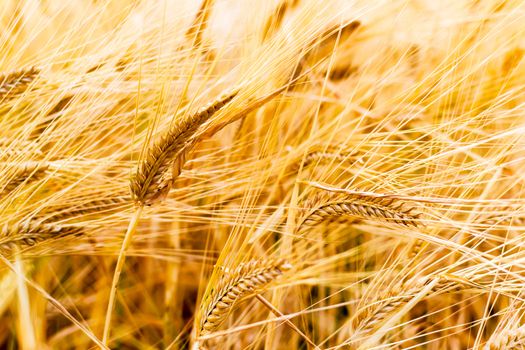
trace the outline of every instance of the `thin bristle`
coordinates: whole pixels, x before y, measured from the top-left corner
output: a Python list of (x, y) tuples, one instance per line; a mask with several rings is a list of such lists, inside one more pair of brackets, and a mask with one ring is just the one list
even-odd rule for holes
[(165, 175), (178, 155), (184, 149), (189, 138), (197, 131), (199, 127), (234, 98), (237, 94), (239, 90), (235, 89), (200, 109), (197, 113), (193, 114), (188, 117), (184, 117), (176, 121), (175, 125), (168, 130), (147, 150), (145, 159), (140, 162), (137, 173), (132, 179), (130, 184), (133, 200), (137, 203), (143, 205), (150, 205), (157, 200), (168, 191), (174, 178)]
[(202, 312), (202, 317), (199, 328), (201, 335), (209, 334), (216, 330), (225, 320), (237, 301), (249, 294), (262, 290), (264, 287), (277, 278), (285, 271), (290, 269), (291, 265), (284, 260), (256, 260), (243, 264), (232, 271), (227, 273), (218, 281), (217, 286), (201, 308)]

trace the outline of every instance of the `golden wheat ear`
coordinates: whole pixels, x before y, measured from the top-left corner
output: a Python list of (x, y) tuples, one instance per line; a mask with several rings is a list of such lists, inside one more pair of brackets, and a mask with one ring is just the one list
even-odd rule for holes
[(487, 343), (484, 349), (489, 350), (515, 350), (522, 349), (525, 342), (525, 326), (519, 326), (521, 327), (510, 329), (506, 329), (494, 335)]
[(432, 275), (417, 280), (403, 283), (400, 285), (389, 289), (378, 297), (379, 303), (375, 302), (371, 306), (367, 306), (358, 310), (353, 320), (354, 328), (356, 332), (353, 336), (365, 336), (372, 333), (376, 329), (390, 316), (397, 310), (412, 300), (417, 295), (426, 288), (428, 289), (423, 297), (432, 294), (458, 292), (472, 285), (468, 280), (464, 280), (450, 275)]
[(368, 196), (364, 194), (350, 194), (346, 195), (336, 194), (327, 194), (319, 196), (313, 203), (306, 202), (305, 213), (297, 226), (296, 231), (300, 233), (328, 220), (332, 220), (339, 217), (351, 217), (361, 219), (387, 222), (407, 227), (411, 226), (418, 227), (421, 214), (415, 211), (415, 207), (409, 205), (404, 201), (386, 197)]
[(286, 271), (290, 269), (291, 265), (285, 260), (256, 260), (243, 264), (232, 271), (228, 271), (218, 282), (216, 287), (214, 287), (210, 295), (201, 306), (201, 319), (199, 325), (199, 335), (209, 334), (218, 329), (225, 320), (237, 302), (251, 293), (259, 292), (264, 289), (267, 285), (282, 275)]
[(0, 101), (11, 99), (24, 92), (40, 73), (40, 70), (34, 67), (28, 69), (24, 69), (0, 75)]
[(29, 161), (18, 164), (14, 166), (15, 170), (14, 173), (1, 189), (0, 192), (3, 195), (9, 194), (16, 189), (22, 184), (37, 181), (45, 176), (47, 169), (48, 171), (49, 165), (44, 162), (33, 162)]
[(263, 41), (267, 40), (274, 35), (276, 31), (280, 28), (285, 17), (287, 13), (294, 9), (298, 4), (300, 0), (281, 0), (277, 5), (272, 13), (267, 18), (263, 27), (262, 36)]
[(119, 197), (114, 197), (97, 200), (94, 200), (74, 206), (62, 207), (55, 210), (47, 216), (47, 220), (57, 221), (72, 218), (78, 216), (85, 216), (94, 215), (98, 213), (102, 213), (107, 214), (112, 211), (119, 209), (123, 207), (128, 207), (130, 202), (128, 196), (117, 196)]
[(185, 34), (186, 38), (193, 43), (193, 48), (197, 48), (201, 46), (203, 33), (207, 26), (214, 4), (214, 0), (202, 0), (201, 5), (196, 15), (192, 24)]
[(159, 138), (146, 152), (145, 159), (140, 162), (136, 173), (131, 180), (130, 187), (133, 200), (140, 205), (150, 205), (166, 194), (169, 189), (174, 178), (166, 174), (173, 162), (185, 148), (190, 137), (198, 130), (201, 125), (232, 100), (238, 94), (238, 89), (234, 89), (232, 92), (228, 92), (190, 116), (182, 118), (176, 121), (174, 126), (170, 128), (163, 134)]
[(316, 164), (333, 162), (335, 165), (344, 163), (345, 165), (354, 163), (359, 161), (358, 156), (361, 152), (353, 150), (353, 151), (346, 150), (344, 145), (330, 144), (328, 145), (320, 145), (311, 149), (306, 155), (304, 159), (300, 159), (294, 165), (294, 169), (298, 169), (300, 164), (302, 160), (302, 166), (305, 167)]
[(47, 240), (61, 238), (67, 236), (77, 236), (82, 234), (83, 232), (82, 228), (69, 226), (64, 226), (51, 223), (45, 223), (34, 220), (27, 220), (12, 225), (6, 224), (3, 227), (0, 233), (0, 248), (5, 251), (9, 251), (13, 252), (18, 248), (33, 246), (39, 243)]

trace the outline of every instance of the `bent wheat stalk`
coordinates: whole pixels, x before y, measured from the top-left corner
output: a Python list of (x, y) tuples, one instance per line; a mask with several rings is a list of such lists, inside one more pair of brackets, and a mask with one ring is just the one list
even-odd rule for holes
[(139, 205), (150, 205), (167, 193), (170, 187), (169, 184), (173, 179), (165, 175), (175, 159), (184, 148), (189, 138), (197, 131), (199, 127), (234, 98), (238, 92), (237, 88), (233, 92), (229, 92), (202, 108), (196, 113), (180, 119), (176, 121), (174, 126), (170, 128), (162, 135), (158, 139), (146, 152), (145, 158), (140, 163), (137, 172), (132, 178), (130, 186), (133, 200)]
[(184, 149), (190, 137), (198, 130), (199, 126), (205, 122), (214, 114), (232, 100), (237, 94), (239, 90), (235, 88), (233, 91), (225, 94), (216, 100), (203, 107), (196, 113), (176, 121), (175, 125), (167, 130), (146, 152), (146, 156), (139, 164), (137, 172), (132, 178), (130, 184), (131, 195), (136, 207), (135, 211), (130, 220), (117, 260), (112, 281), (105, 319), (102, 342), (107, 345), (112, 314), (114, 306), (116, 290), (124, 263), (126, 254), (139, 221), (142, 210), (145, 205), (151, 205), (156, 201), (161, 199), (167, 195), (175, 178), (167, 172), (173, 164), (178, 162), (177, 157)]

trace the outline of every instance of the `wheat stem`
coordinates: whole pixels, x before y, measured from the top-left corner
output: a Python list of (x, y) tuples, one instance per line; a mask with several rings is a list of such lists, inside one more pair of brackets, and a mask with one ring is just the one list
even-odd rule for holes
[(108, 338), (110, 329), (111, 319), (115, 301), (116, 292), (121, 272), (124, 265), (126, 254), (132, 240), (132, 238), (137, 226), (142, 212), (143, 206), (138, 206), (130, 220), (127, 230), (124, 237), (116, 264), (112, 281), (106, 313), (103, 334), (102, 341), (106, 346), (108, 343)]
[(17, 252), (14, 265), (16, 270), (17, 280), (18, 312), (18, 316), (21, 344), (22, 349), (32, 350), (36, 348), (36, 338), (30, 308), (30, 300), (26, 284), (24, 279), (25, 273), (22, 260), (19, 254)]

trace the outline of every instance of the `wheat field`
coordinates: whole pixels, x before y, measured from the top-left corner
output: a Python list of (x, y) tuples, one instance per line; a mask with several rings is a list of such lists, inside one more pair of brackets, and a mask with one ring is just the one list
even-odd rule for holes
[(324, 349), (480, 349), (484, 350), (525, 349), (525, 184), (525, 0), (1, 0), (0, 15), (0, 349), (68, 349)]

